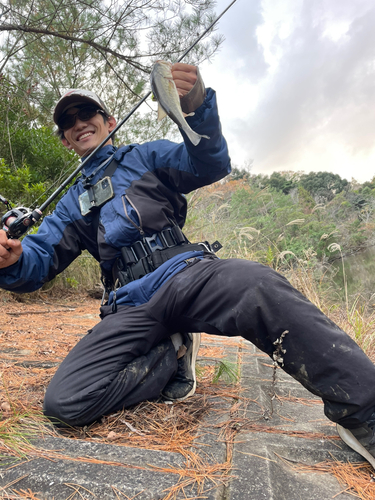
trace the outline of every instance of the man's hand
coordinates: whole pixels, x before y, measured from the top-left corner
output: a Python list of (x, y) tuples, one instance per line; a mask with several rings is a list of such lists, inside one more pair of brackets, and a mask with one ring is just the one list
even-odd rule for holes
[(16, 239), (8, 239), (5, 231), (0, 230), (0, 269), (8, 267), (17, 262), (19, 258), (23, 251), (22, 246), (20, 241)]
[(172, 74), (179, 96), (181, 97), (187, 94), (193, 87), (197, 79), (197, 67), (195, 66), (182, 63), (176, 63), (172, 65)]

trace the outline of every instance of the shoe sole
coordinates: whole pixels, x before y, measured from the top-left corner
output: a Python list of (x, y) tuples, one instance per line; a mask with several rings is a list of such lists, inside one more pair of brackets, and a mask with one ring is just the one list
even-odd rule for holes
[(345, 428), (338, 424), (336, 424), (338, 434), (343, 441), (351, 448), (358, 453), (370, 463), (375, 470), (375, 459), (369, 452), (357, 439), (350, 430)]
[(193, 381), (193, 386), (191, 390), (183, 397), (174, 399), (173, 401), (182, 401), (190, 397), (195, 393), (196, 389), (196, 380), (195, 365), (198, 352), (200, 347), (201, 339), (201, 333), (191, 333), (192, 337), (192, 346), (191, 361)]

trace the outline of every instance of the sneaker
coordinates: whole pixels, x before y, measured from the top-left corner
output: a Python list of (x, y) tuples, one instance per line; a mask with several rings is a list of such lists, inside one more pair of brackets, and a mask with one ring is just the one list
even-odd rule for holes
[(341, 439), (351, 448), (358, 453), (370, 463), (375, 470), (375, 413), (371, 415), (370, 420), (360, 426), (360, 427), (352, 429), (347, 429), (336, 423), (338, 433)]
[(166, 399), (172, 401), (179, 401), (184, 400), (194, 394), (196, 389), (196, 384), (195, 363), (201, 340), (201, 333), (189, 333), (183, 335), (184, 343), (180, 348), (177, 354), (178, 358), (178, 368), (175, 376), (166, 386), (162, 392), (162, 396)]

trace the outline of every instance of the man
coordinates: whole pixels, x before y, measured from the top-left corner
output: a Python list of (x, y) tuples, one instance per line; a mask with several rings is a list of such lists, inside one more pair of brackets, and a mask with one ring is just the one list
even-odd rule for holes
[[(275, 357), (284, 370), (323, 400), (327, 417), (339, 424), (338, 429), (346, 441), (345, 428), (371, 448), (375, 413), (375, 367), (358, 346), (340, 329), (275, 271), (258, 263), (235, 259), (219, 260), (206, 244), (190, 244), (181, 231), (186, 217), (185, 193), (223, 178), (230, 170), (230, 160), (218, 117), (215, 92), (205, 88), (196, 66), (175, 63), (172, 70), (184, 113), (196, 112), (187, 121), (197, 133), (209, 136), (194, 147), (184, 135), (182, 144), (158, 141), (116, 149), (110, 140), (85, 167), (82, 175), (58, 204), (53, 214), (45, 218), (36, 235), (29, 235), (22, 241), (8, 240), (4, 231), (0, 231), (0, 287), (17, 292), (29, 292), (38, 288), (64, 269), (86, 248), (99, 261), (106, 285), (111, 289), (108, 302), (101, 307), (101, 320), (72, 350), (60, 366), (47, 389), (44, 406), (45, 414), (55, 422), (81, 426), (91, 423), (101, 416), (150, 398), (184, 399), (195, 392), (194, 364), (199, 344), (199, 331), (218, 335), (243, 336), (269, 355)], [(84, 158), (114, 130), (116, 122), (98, 96), (91, 92), (74, 89), (68, 92), (57, 103), (54, 116), (63, 144)]]

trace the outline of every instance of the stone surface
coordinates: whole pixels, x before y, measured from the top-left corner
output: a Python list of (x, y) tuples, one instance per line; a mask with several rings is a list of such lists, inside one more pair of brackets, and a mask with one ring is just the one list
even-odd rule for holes
[[(74, 491), (74, 486), (86, 498), (110, 499), (115, 498), (115, 488), (130, 498), (137, 494), (140, 500), (158, 499), (162, 497), (163, 490), (172, 486), (177, 482), (176, 477), (152, 470), (152, 465), (159, 467), (173, 466), (178, 468), (183, 462), (183, 457), (177, 454), (124, 447), (113, 445), (58, 438), (48, 438), (34, 441), (34, 445), (44, 449), (55, 450), (71, 459), (63, 459), (55, 461), (40, 459), (30, 461), (8, 470), (1, 472), (1, 482), (2, 486), (23, 476), (27, 476), (17, 483), (17, 489), (30, 489), (41, 497), (50, 500), (67, 499)], [(113, 463), (113, 465), (103, 465), (99, 463), (93, 463), (89, 459), (102, 460)]]
[[(195, 489), (184, 490), (177, 498), (203, 498), (210, 500), (321, 500), (333, 498), (343, 500), (349, 497), (332, 475), (294, 472), (292, 464), (314, 464), (334, 458), (341, 461), (360, 461), (360, 456), (349, 450), (337, 437), (335, 426), (324, 416), (322, 403), (294, 380), (279, 369), (275, 372), (271, 360), (248, 343), (238, 339), (237, 345), (233, 343), (224, 349), (228, 360), (241, 363), (240, 398), (236, 400), (213, 398), (211, 411), (199, 428), (196, 443), (197, 451), (212, 463), (225, 463), (229, 453), (233, 468), (232, 477), (226, 486), (205, 483), (206, 488), (212, 487), (202, 495)], [(48, 437), (37, 439), (34, 443), (39, 449), (54, 450), (65, 456), (54, 461), (41, 458), (37, 458), (12, 468), (0, 461), (0, 484), (2, 488), (14, 481), (13, 489), (30, 489), (38, 498), (48, 500), (64, 500), (68, 498), (131, 499), (135, 497), (139, 500), (156, 500), (165, 498), (165, 490), (178, 482), (178, 475), (157, 471), (158, 467), (184, 467), (185, 458), (176, 453), (139, 449), (102, 443)], [(232, 421), (233, 441), (228, 443), (223, 439), (222, 425)], [(220, 347), (225, 341), (216, 336), (208, 345)], [(104, 460), (112, 463), (105, 465), (94, 461)], [(198, 361), (204, 363), (204, 357)]]

